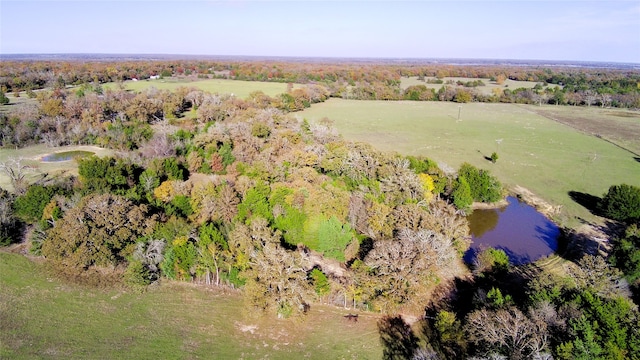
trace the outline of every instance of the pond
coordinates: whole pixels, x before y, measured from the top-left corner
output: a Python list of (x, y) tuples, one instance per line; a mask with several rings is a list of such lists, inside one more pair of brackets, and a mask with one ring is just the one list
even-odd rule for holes
[(490, 247), (503, 250), (509, 257), (511, 263), (515, 265), (530, 263), (555, 252), (558, 247), (558, 238), (560, 234), (560, 230), (555, 224), (540, 213), (534, 208), (513, 197), (507, 197), (508, 206), (495, 209), (481, 209), (475, 210), (468, 217), (472, 239), (471, 248), (464, 254), (464, 260), (468, 263), (472, 263), (477, 253), (481, 250)]
[(77, 151), (69, 151), (49, 154), (41, 158), (41, 161), (46, 162), (57, 162), (68, 161), (77, 158), (87, 157), (95, 154), (93, 153), (95, 152), (87, 151), (75, 150)]

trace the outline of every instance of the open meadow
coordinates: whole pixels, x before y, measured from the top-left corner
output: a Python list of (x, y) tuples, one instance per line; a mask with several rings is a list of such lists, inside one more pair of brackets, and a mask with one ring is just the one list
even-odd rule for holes
[(361, 314), (358, 322), (347, 321), (343, 316), (348, 310), (319, 305), (312, 308), (307, 316), (297, 319), (279, 320), (273, 317), (254, 317), (245, 314), (241, 295), (232, 291), (222, 292), (191, 284), (166, 281), (144, 293), (139, 293), (117, 289), (98, 289), (69, 284), (49, 276), (43, 265), (18, 254), (0, 252), (0, 359), (25, 359), (41, 358), (50, 359), (197, 359), (379, 359), (382, 355), (376, 324), (378, 317), (372, 314)]
[[(124, 82), (125, 89), (138, 92), (149, 88), (154, 87), (160, 90), (167, 90), (174, 91), (180, 87), (194, 87), (206, 92), (222, 94), (232, 94), (239, 98), (247, 98), (253, 91), (261, 91), (267, 95), (272, 97), (282, 93), (287, 93), (287, 83), (248, 81), (221, 79), (200, 79), (178, 78), (166, 78), (161, 79), (133, 81), (131, 80)], [(117, 83), (106, 83), (103, 87), (116, 89)]]
[[(611, 185), (625, 183), (640, 187), (640, 161), (635, 154), (607, 141), (540, 115), (540, 110), (555, 111), (563, 107), (549, 106), (538, 107), (508, 104), (429, 102), (400, 101), (396, 102), (331, 99), (327, 102), (315, 105), (295, 115), (313, 122), (326, 117), (333, 120), (335, 126), (345, 139), (369, 143), (384, 151), (393, 151), (407, 155), (424, 155), (453, 170), (457, 169), (462, 162), (468, 162), (478, 167), (490, 170), (508, 187), (523, 186), (552, 204), (562, 206), (561, 216), (557, 219), (562, 225), (577, 226), (581, 218), (593, 221), (595, 217), (586, 209), (571, 199), (570, 191), (602, 196)], [(622, 110), (602, 109), (590, 109), (572, 112), (569, 106), (560, 111), (568, 118), (580, 119), (581, 114), (590, 114), (583, 120), (600, 119), (599, 113), (608, 114), (619, 111), (625, 116), (616, 117), (634, 131), (640, 130), (640, 119), (637, 114)], [(623, 142), (629, 147), (638, 148), (638, 140), (627, 139)], [(495, 165), (486, 159), (495, 151), (500, 156)]]
[[(444, 83), (440, 84), (429, 83), (428, 81), (438, 80), (434, 77), (425, 77), (425, 80), (419, 80), (418, 77), (402, 77), (400, 86), (403, 90), (415, 85), (424, 85), (429, 89), (433, 89), (437, 92), (441, 87), (447, 85), (448, 82), (456, 83), (459, 81), (464, 83), (477, 81), (481, 81), (486, 85), (469, 88), (484, 95), (492, 95), (495, 88), (503, 91), (508, 89), (513, 90), (520, 88), (531, 89), (535, 87), (538, 83), (533, 81), (520, 81), (508, 79), (504, 80), (504, 83), (498, 84), (494, 81), (488, 78), (472, 78), (450, 77), (444, 77), (441, 79)], [(544, 88), (549, 86), (552, 88), (561, 87), (557, 85), (545, 85)]]

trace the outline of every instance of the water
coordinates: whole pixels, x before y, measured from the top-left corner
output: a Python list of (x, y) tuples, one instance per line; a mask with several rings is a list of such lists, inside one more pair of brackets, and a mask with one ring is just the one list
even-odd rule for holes
[(553, 253), (557, 250), (558, 244), (557, 240), (560, 234), (559, 228), (535, 209), (513, 197), (507, 197), (508, 206), (496, 209), (475, 210), (468, 217), (473, 242), (470, 249), (464, 254), (464, 260), (471, 264), (477, 252), (488, 247), (504, 250), (509, 257), (511, 263), (517, 265), (528, 263)]
[(42, 157), (41, 161), (46, 162), (59, 162), (71, 160), (80, 157), (80, 158), (90, 156), (95, 154), (89, 151), (82, 151), (78, 150), (76, 151), (69, 151), (50, 154), (46, 156)]

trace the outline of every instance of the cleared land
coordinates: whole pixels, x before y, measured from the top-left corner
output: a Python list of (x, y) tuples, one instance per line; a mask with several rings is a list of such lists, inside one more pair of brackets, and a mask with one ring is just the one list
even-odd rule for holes
[(186, 283), (167, 283), (141, 294), (112, 289), (101, 290), (68, 284), (47, 276), (42, 266), (20, 255), (0, 252), (0, 358), (25, 359), (39, 358), (110, 359), (194, 359), (379, 359), (382, 355), (376, 324), (377, 316), (370, 314), (361, 314), (359, 322), (349, 322), (342, 316), (349, 311), (327, 306), (313, 306), (308, 316), (300, 319), (278, 320), (272, 317), (253, 317), (243, 313), (243, 300), (239, 294), (222, 293)]
[[(519, 185), (532, 191), (550, 203), (562, 206), (562, 214), (555, 220), (566, 226), (577, 226), (581, 218), (592, 221), (596, 218), (586, 209), (572, 200), (568, 193), (574, 191), (600, 196), (612, 185), (623, 183), (640, 186), (640, 162), (634, 154), (600, 138), (582, 132), (536, 113), (541, 110), (555, 110), (555, 106), (536, 107), (507, 104), (427, 102), (409, 102), (363, 101), (332, 99), (324, 103), (316, 104), (296, 116), (315, 122), (325, 117), (331, 119), (345, 139), (370, 143), (384, 151), (393, 151), (408, 155), (422, 155), (432, 158), (445, 167), (456, 169), (465, 161), (481, 168), (488, 169), (510, 188)], [(589, 121), (567, 106), (565, 116), (574, 117), (576, 122)], [(627, 121), (632, 129), (640, 129), (640, 121), (624, 116), (622, 121)], [(494, 151), (498, 153), (499, 159), (495, 165), (486, 159)], [(611, 113), (618, 110), (591, 108), (593, 112)]]
[[(22, 164), (29, 166), (32, 170), (28, 172), (30, 180), (40, 179), (43, 175), (47, 174), (47, 177), (52, 177), (58, 175), (66, 175), (77, 174), (77, 163), (73, 160), (58, 162), (44, 162), (40, 160), (45, 155), (57, 152), (74, 151), (78, 150), (94, 152), (96, 155), (101, 157), (113, 154), (114, 151), (93, 146), (67, 146), (52, 148), (41, 144), (18, 149), (0, 149), (0, 164), (12, 158), (17, 159), (21, 159)], [(4, 173), (0, 171), (0, 187), (9, 190), (13, 190), (9, 177)]]
[(604, 109), (596, 107), (547, 106), (542, 107), (534, 106), (529, 106), (528, 109), (545, 117), (564, 124), (590, 135), (596, 136), (611, 142), (626, 149), (640, 157), (640, 112), (627, 110), (615, 109)]
[[(414, 85), (424, 85), (428, 88), (438, 91), (442, 86), (447, 85), (447, 82), (453, 82), (454, 84), (460, 81), (464, 83), (480, 80), (486, 85), (484, 86), (470, 87), (465, 89), (477, 91), (484, 95), (492, 95), (494, 89), (498, 88), (504, 91), (507, 89), (514, 90), (520, 88), (530, 89), (536, 86), (537, 82), (529, 81), (519, 81), (507, 79), (500, 85), (488, 78), (472, 78), (450, 77), (445, 77), (441, 79), (444, 83), (438, 84), (427, 83), (426, 81), (433, 80), (438, 80), (434, 77), (425, 77), (425, 80), (420, 80), (416, 77), (403, 77), (401, 80), (401, 88), (404, 89)], [(546, 85), (542, 88), (551, 87), (549, 88), (562, 87), (558, 85)]]
[[(255, 91), (262, 91), (267, 95), (272, 97), (287, 92), (287, 83), (248, 81), (220, 79), (214, 79), (194, 80), (186, 78), (169, 78), (163, 79), (132, 81), (126, 81), (124, 84), (126, 89), (138, 92), (149, 88), (154, 87), (160, 90), (168, 90), (173, 91), (180, 87), (194, 87), (206, 92), (224, 94), (234, 94), (234, 96), (241, 98), (246, 98), (251, 93)], [(117, 85), (114, 83), (106, 83), (104, 87), (115, 89)]]

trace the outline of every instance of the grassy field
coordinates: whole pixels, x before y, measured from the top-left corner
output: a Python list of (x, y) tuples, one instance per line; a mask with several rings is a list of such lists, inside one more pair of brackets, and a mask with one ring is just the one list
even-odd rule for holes
[[(488, 169), (509, 187), (520, 185), (532, 191), (550, 203), (562, 206), (562, 214), (556, 221), (568, 226), (579, 225), (580, 219), (595, 220), (594, 216), (586, 209), (572, 200), (568, 193), (574, 191), (600, 196), (607, 191), (610, 185), (624, 183), (640, 186), (640, 162), (635, 155), (602, 139), (584, 133), (538, 114), (541, 109), (555, 110), (555, 106), (522, 106), (510, 104), (427, 102), (410, 102), (360, 101), (333, 99), (324, 103), (315, 105), (296, 116), (313, 121), (326, 117), (334, 121), (335, 126), (346, 139), (370, 143), (384, 151), (395, 151), (402, 154), (428, 156), (443, 165), (455, 169), (465, 161), (481, 168)], [(622, 117), (620, 121), (627, 121), (634, 130), (640, 128), (638, 118)], [(495, 165), (484, 158), (498, 152), (499, 159)], [(591, 108), (592, 112), (612, 113), (617, 110)], [(564, 115), (582, 114), (567, 107)]]
[(257, 317), (244, 314), (242, 300), (239, 294), (222, 293), (186, 283), (166, 283), (141, 294), (118, 290), (99, 290), (65, 283), (47, 276), (42, 266), (20, 255), (0, 252), (0, 359), (148, 359), (152, 358), (169, 359), (380, 359), (382, 354), (374, 315), (362, 313), (357, 323), (347, 321), (342, 317), (349, 311), (327, 306), (314, 306), (305, 318), (279, 320), (274, 317)]
[[(242, 98), (247, 98), (249, 94), (255, 91), (261, 91), (272, 97), (282, 93), (287, 93), (287, 83), (268, 82), (246, 81), (219, 79), (212, 79), (196, 80), (168, 78), (166, 79), (147, 80), (135, 81), (128, 81), (124, 82), (125, 88), (137, 92), (152, 87), (162, 90), (174, 90), (180, 87), (194, 87), (206, 92), (224, 94), (233, 94), (237, 97)], [(117, 85), (114, 83), (109, 83), (102, 85), (106, 88), (110, 87), (115, 89)]]
[[(520, 88), (525, 88), (529, 89), (534, 87), (538, 83), (531, 81), (519, 81), (506, 79), (503, 84), (499, 85), (494, 81), (492, 81), (488, 78), (471, 78), (449, 77), (445, 77), (441, 79), (445, 83), (441, 84), (431, 84), (427, 83), (423, 80), (420, 80), (416, 77), (403, 77), (401, 80), (401, 88), (405, 89), (413, 85), (425, 85), (428, 89), (433, 89), (437, 91), (449, 81), (453, 81), (455, 84), (458, 80), (465, 83), (472, 81), (480, 80), (486, 85), (473, 88), (468, 88), (485, 95), (492, 95), (492, 91), (497, 88), (504, 90), (508, 89), (513, 90)], [(436, 78), (430, 78), (428, 77), (424, 80), (436, 80)], [(557, 86), (561, 88), (559, 85), (550, 85), (551, 89)]]
[[(49, 176), (53, 176), (57, 174), (77, 174), (77, 164), (74, 160), (58, 162), (44, 162), (39, 160), (44, 156), (50, 153), (81, 150), (94, 152), (98, 156), (105, 156), (115, 153), (111, 150), (90, 146), (67, 146), (52, 148), (41, 144), (18, 149), (0, 149), (0, 163), (5, 162), (11, 158), (22, 159), (22, 163), (31, 167), (33, 169), (29, 173), (29, 178), (32, 180), (40, 179), (45, 173)], [(10, 190), (13, 190), (8, 176), (4, 173), (0, 171), (0, 187)]]

